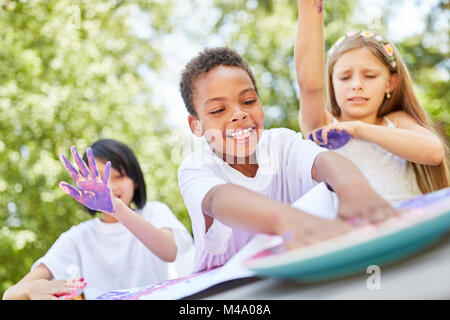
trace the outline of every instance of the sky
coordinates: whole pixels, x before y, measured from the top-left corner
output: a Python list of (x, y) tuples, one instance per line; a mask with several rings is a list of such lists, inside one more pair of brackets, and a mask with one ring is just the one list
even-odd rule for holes
[[(219, 14), (212, 4), (212, 0), (195, 0), (196, 4), (193, 8), (191, 1), (178, 0), (176, 9), (172, 18), (179, 22), (173, 33), (158, 40), (165, 60), (163, 71), (159, 77), (147, 70), (142, 70), (142, 74), (154, 91), (154, 103), (166, 107), (167, 111), (167, 124), (182, 133), (190, 133), (187, 121), (187, 114), (178, 89), (179, 78), (185, 64), (201, 50), (206, 46), (210, 47), (224, 45), (224, 41), (219, 35), (211, 35), (209, 31), (213, 26)], [(356, 21), (361, 21), (370, 27), (375, 26), (380, 16), (387, 10), (391, 10), (392, 16), (388, 25), (388, 37), (394, 41), (399, 41), (406, 37), (423, 32), (425, 27), (424, 18), (431, 8), (439, 0), (424, 0), (420, 1), (412, 0), (362, 0), (359, 7), (354, 10), (360, 14), (354, 16)], [(145, 26), (137, 24), (134, 28), (145, 35)], [(448, 16), (443, 15), (443, 21), (439, 22), (449, 27)], [(189, 19), (186, 19), (186, 12), (189, 12)], [(256, 0), (250, 3), (257, 3)], [(448, 51), (448, 47), (443, 49)]]

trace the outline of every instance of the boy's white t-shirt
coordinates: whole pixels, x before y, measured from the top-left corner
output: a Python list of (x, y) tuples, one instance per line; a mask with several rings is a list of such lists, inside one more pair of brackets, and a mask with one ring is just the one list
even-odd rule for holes
[[(83, 277), (87, 284), (84, 293), (86, 299), (94, 299), (105, 292), (112, 290), (138, 287), (160, 282), (168, 279), (168, 273), (169, 263), (163, 261), (155, 255), (125, 227), (120, 223), (104, 223), (97, 217), (72, 227), (67, 231), (62, 233), (45, 255), (39, 259), (33, 264), (32, 269), (42, 263), (51, 271), (55, 279), (66, 279)], [(193, 257), (192, 253), (193, 241), (191, 235), (165, 204), (157, 201), (150, 201), (143, 208), (135, 211), (157, 228), (168, 228), (172, 229), (177, 249), (177, 260), (183, 260), (185, 270), (193, 268)]]
[(222, 159), (215, 155), (208, 146), (193, 152), (186, 157), (180, 166), (178, 172), (179, 186), (191, 219), (196, 253), (194, 272), (222, 265), (226, 262), (249, 241), (255, 235), (245, 231), (232, 229), (216, 219), (206, 233), (204, 216), (202, 210), (202, 202), (204, 197), (214, 186), (229, 183), (239, 185), (272, 199), (286, 203), (290, 205), (318, 183), (312, 179), (311, 172), (314, 161), (318, 154), (328, 150), (317, 146), (314, 142), (303, 139), (302, 134), (286, 128), (263, 130), (256, 149), (256, 155), (259, 167), (255, 177), (251, 178), (244, 175), (230, 166)]

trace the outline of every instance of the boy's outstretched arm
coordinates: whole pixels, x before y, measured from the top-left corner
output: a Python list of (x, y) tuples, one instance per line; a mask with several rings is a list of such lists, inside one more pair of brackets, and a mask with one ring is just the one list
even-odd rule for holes
[(304, 135), (308, 134), (313, 130), (323, 126), (332, 120), (325, 108), (325, 54), (323, 24), (323, 0), (298, 0), (298, 17), (297, 34), (294, 54), (296, 71), (300, 94), (300, 100), (299, 125)]
[(359, 224), (370, 223), (376, 223), (393, 216), (396, 215), (395, 209), (375, 192), (355, 164), (343, 156), (331, 151), (321, 153), (316, 157), (312, 169), (312, 178), (319, 182), (324, 182), (329, 186), (337, 193), (339, 201), (339, 206), (338, 213), (339, 217), (345, 220), (351, 219)]
[[(215, 186), (207, 193), (202, 202), (202, 209), (207, 219), (217, 219), (230, 227), (256, 233), (263, 233), (283, 236), (286, 241), (286, 248), (294, 248), (320, 241), (349, 231), (352, 228), (347, 224), (337, 220), (329, 220), (316, 217), (294, 208), (287, 204), (272, 200), (252, 191), (240, 186), (232, 184), (225, 184)], [(208, 229), (212, 222), (206, 224)]]

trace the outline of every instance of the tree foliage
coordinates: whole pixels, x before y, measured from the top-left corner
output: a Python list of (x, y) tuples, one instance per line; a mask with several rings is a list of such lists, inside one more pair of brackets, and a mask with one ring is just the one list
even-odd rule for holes
[[(260, 96), (266, 115), (266, 127), (277, 127), (281, 126), (299, 130), (297, 119), (299, 102), (293, 56), (297, 17), (297, 1), (281, 0), (250, 0), (244, 1), (232, 0), (224, 1), (218, 0), (214, 3), (221, 11), (221, 15), (217, 22), (215, 31), (223, 35), (226, 44), (238, 50), (244, 57), (252, 68), (259, 86)], [(449, 10), (448, 1), (441, 0), (433, 5), (426, 19), (426, 27), (424, 33), (408, 37), (397, 43), (411, 73), (417, 93), (423, 106), (438, 126), (450, 136), (449, 80), (449, 31), (448, 26)], [(350, 0), (326, 1), (324, 15), (326, 50), (341, 36), (351, 30), (371, 30), (381, 32), (389, 38), (388, 24), (393, 15), (392, 6), (386, 6), (381, 15), (374, 21), (361, 22), (357, 17), (368, 13), (372, 9), (365, 1)], [(403, 3), (397, 3), (398, 10)]]
[[(86, 211), (58, 188), (58, 181), (73, 182), (58, 160), (58, 154), (63, 153), (71, 160), (69, 148), (74, 144), (81, 152), (98, 138), (113, 138), (127, 143), (135, 152), (143, 168), (148, 188), (148, 200), (156, 199), (167, 203), (189, 229), (189, 220), (178, 190), (176, 164), (170, 161), (171, 149), (175, 142), (163, 120), (164, 110), (152, 104), (151, 99), (153, 93), (139, 73), (140, 67), (158, 72), (162, 59), (158, 48), (152, 47), (152, 40), (170, 31), (171, 1), (113, 1), (99, 0), (79, 1), (59, 0), (37, 1), (0, 1), (0, 262), (0, 293), (27, 273), (33, 261), (42, 256), (61, 233), (73, 225), (90, 218)], [(133, 17), (137, 14), (149, 24), (151, 32), (145, 37), (139, 37), (133, 29)]]
[[(181, 21), (173, 12), (176, 1), (116, 0), (0, 0), (0, 294), (27, 273), (32, 263), (46, 252), (59, 235), (73, 225), (90, 218), (82, 207), (57, 188), (60, 180), (72, 181), (58, 160), (58, 154), (63, 153), (70, 158), (69, 147), (75, 144), (80, 151), (99, 138), (113, 138), (127, 143), (135, 152), (143, 168), (147, 183), (149, 200), (157, 199), (167, 203), (183, 223), (190, 229), (190, 222), (179, 191), (176, 174), (179, 159), (173, 160), (174, 149), (180, 148), (180, 138), (164, 122), (165, 106), (154, 105), (151, 98), (159, 94), (153, 91), (142, 77), (143, 70), (157, 75), (164, 61), (159, 44)], [(297, 15), (296, 0), (213, 0), (215, 12), (211, 17), (218, 18), (210, 37), (216, 39), (220, 36), (227, 45), (236, 49), (245, 57), (255, 74), (266, 117), (266, 127), (288, 127), (298, 131), (297, 115), (299, 103), (293, 56)], [(449, 1), (436, 1), (427, 18), (425, 32), (402, 39), (397, 45), (410, 70), (419, 99), (432, 118), (449, 137), (450, 133), (449, 37), (448, 33)], [(325, 1), (325, 35), (327, 49), (345, 32), (354, 29), (366, 29), (369, 22), (362, 24), (357, 13), (372, 10), (360, 0)], [(370, 22), (369, 29), (375, 28), (389, 37), (388, 25), (392, 15), (388, 6), (376, 23)], [(188, 36), (195, 39), (191, 28)], [(186, 12), (185, 24), (191, 13)], [(200, 40), (205, 41), (204, 29)], [(195, 7), (199, 0), (191, 0)]]

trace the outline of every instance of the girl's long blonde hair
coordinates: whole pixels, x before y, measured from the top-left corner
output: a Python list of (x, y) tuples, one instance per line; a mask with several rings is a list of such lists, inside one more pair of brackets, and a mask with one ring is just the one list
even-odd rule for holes
[(426, 165), (410, 162), (414, 169), (418, 185), (423, 194), (450, 186), (450, 178), (448, 162), (449, 149), (444, 139), (438, 134), (424, 109), (420, 104), (413, 90), (411, 78), (404, 62), (399, 54), (397, 49), (392, 45), (395, 64), (385, 48), (386, 43), (378, 40), (374, 37), (368, 37), (364, 36), (359, 33), (354, 33), (353, 35), (346, 37), (342, 40), (330, 52), (327, 62), (327, 97), (329, 102), (328, 107), (335, 118), (341, 115), (341, 111), (336, 101), (332, 79), (333, 69), (338, 59), (346, 52), (363, 47), (369, 49), (389, 70), (391, 74), (398, 73), (398, 83), (396, 88), (391, 94), (390, 98), (385, 98), (378, 110), (377, 117), (383, 117), (394, 111), (402, 110), (410, 115), (422, 126), (428, 129), (440, 138), (442, 144), (445, 150), (443, 161), (438, 166)]

